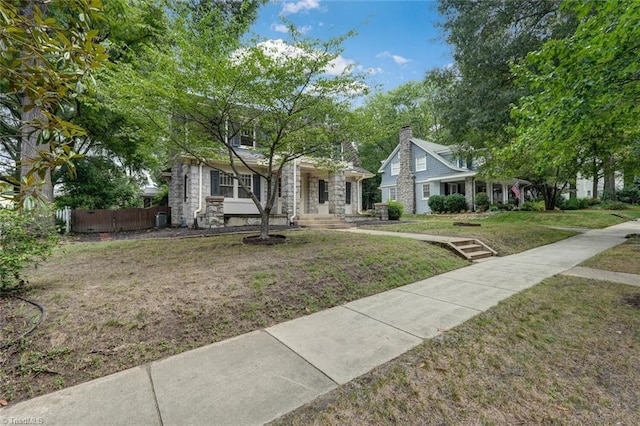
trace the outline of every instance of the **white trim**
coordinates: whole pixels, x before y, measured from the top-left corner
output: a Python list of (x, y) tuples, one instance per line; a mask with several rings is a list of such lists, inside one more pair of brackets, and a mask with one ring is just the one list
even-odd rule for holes
[[(421, 186), (421, 192), (422, 200), (427, 200), (430, 198), (431, 194), (431, 184), (429, 183), (422, 183)], [(425, 185), (428, 185), (429, 189), (429, 195), (428, 197), (424, 197), (424, 189)]]

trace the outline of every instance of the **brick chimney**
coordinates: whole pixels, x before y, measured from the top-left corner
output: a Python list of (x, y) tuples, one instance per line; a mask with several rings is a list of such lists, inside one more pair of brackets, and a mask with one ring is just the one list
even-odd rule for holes
[(407, 126), (401, 129), (399, 135), (399, 140), (400, 170), (397, 179), (397, 194), (398, 200), (404, 207), (404, 213), (411, 214), (415, 214), (415, 179), (413, 169), (412, 144), (411, 145), (412, 132), (411, 127)]

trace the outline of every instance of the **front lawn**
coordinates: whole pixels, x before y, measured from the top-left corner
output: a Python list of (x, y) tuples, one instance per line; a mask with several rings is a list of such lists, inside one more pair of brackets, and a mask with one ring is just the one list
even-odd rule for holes
[[(272, 247), (242, 245), (242, 235), (226, 235), (204, 238), (76, 243), (60, 247), (52, 258), (30, 274), (30, 291), (27, 297), (43, 304), (47, 313), (45, 322), (28, 338), (0, 352), (0, 398), (14, 402), (222, 340), (448, 271), (469, 264), (444, 249), (421, 242), (392, 237), (376, 237), (327, 231), (299, 231), (286, 233), (289, 243)], [(0, 310), (12, 313), (12, 317), (0, 322), (0, 344), (16, 336), (18, 328), (38, 315), (37, 309), (23, 302), (0, 299)]]
[[(376, 226), (367, 228), (399, 232), (410, 232), (437, 235), (456, 236), (480, 239), (502, 255), (509, 255), (554, 242), (576, 234), (577, 231), (556, 229), (551, 227), (582, 228), (587, 228), (591, 229), (607, 227), (640, 217), (640, 209), (620, 211), (591, 210), (556, 212), (527, 212), (523, 211), (477, 214), (443, 215), (415, 215), (403, 216), (402, 220), (409, 220), (409, 223), (388, 224), (382, 227)], [(477, 224), (481, 226), (454, 226), (454, 222)]]
[(640, 288), (573, 277), (556, 276), (516, 295), (459, 326), (327, 394), (274, 422), (278, 425), (392, 424), (509, 425), (519, 424), (624, 425), (638, 424), (640, 409), (638, 395), (640, 347)]

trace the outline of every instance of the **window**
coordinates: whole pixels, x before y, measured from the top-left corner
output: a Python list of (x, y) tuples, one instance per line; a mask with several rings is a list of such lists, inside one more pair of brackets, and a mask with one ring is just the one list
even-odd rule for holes
[(229, 175), (224, 173), (220, 173), (219, 178), (219, 182), (220, 190), (219, 195), (220, 195), (226, 198), (234, 198), (234, 181), (233, 177)]
[[(254, 147), (254, 134), (253, 129), (241, 129), (240, 136), (240, 146), (247, 147)], [(240, 197), (243, 198), (245, 197)]]
[(399, 174), (400, 166), (400, 164), (396, 162), (397, 163), (391, 163), (391, 176), (394, 176)]
[(319, 180), (318, 183), (318, 196), (319, 194), (318, 203), (320, 204), (324, 204), (329, 199), (328, 192), (328, 186), (327, 182), (323, 180)]
[(388, 200), (391, 201), (396, 201), (397, 197), (397, 188), (395, 187), (390, 187), (389, 190), (389, 196)]
[(422, 184), (422, 198), (424, 199), (428, 199), (430, 196), (430, 184), (428, 183), (424, 183), (426, 184)]
[(345, 204), (349, 205), (351, 204), (352, 190), (352, 183), (350, 182), (346, 182), (345, 185)]
[[(241, 174), (240, 176), (240, 180), (247, 186), (249, 190), (253, 191), (252, 184), (252, 175), (245, 174)], [(238, 183), (238, 198), (250, 198), (249, 193), (243, 189), (240, 183)]]
[(448, 183), (448, 194), (459, 194), (459, 184), (457, 183)]
[(416, 158), (416, 171), (425, 171), (427, 168), (426, 160), (426, 156), (422, 157), (420, 157)]
[(183, 187), (183, 201), (186, 202), (188, 198), (188, 175), (185, 174), (184, 176)]

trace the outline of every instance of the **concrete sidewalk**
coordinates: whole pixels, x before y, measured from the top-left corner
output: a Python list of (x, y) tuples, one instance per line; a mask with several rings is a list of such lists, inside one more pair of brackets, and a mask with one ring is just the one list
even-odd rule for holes
[(634, 221), (599, 230), (593, 230), (559, 242), (502, 258), (495, 258), (399, 288), (191, 351), (0, 409), (0, 424), (91, 425), (127, 424), (148, 425), (237, 424), (261, 424), (272, 420), (398, 356), (428, 339), (456, 326), (500, 301), (553, 275), (567, 271), (596, 254), (622, 243), (627, 234), (640, 232), (640, 222)]

